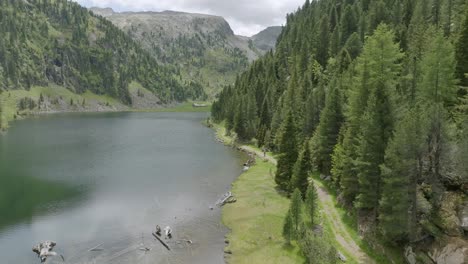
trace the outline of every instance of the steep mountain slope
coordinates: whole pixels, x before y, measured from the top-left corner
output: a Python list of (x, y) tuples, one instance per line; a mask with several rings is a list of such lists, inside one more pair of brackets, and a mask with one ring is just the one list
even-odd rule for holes
[[(20, 90), (29, 90), (35, 86), (65, 87), (73, 93), (82, 94), (89, 92), (99, 95), (107, 95), (128, 106), (132, 105), (132, 96), (129, 91), (129, 84), (133, 81), (138, 82), (155, 95), (160, 103), (168, 103), (203, 96), (201, 85), (191, 84), (180, 84), (177, 67), (162, 66), (133, 40), (110, 22), (94, 15), (86, 9), (73, 2), (62, 0), (30, 0), (28, 1), (0, 1), (0, 8), (0, 70), (0, 92)], [(41, 106), (35, 98), (18, 98), (23, 104), (11, 100), (12, 94), (8, 93), (8, 98), (0, 99), (5, 105), (2, 113), (8, 113), (7, 120), (12, 119), (12, 114), (17, 112), (13, 109), (5, 109), (17, 106), (34, 110)], [(41, 98), (42, 101), (48, 99), (56, 103), (49, 105), (53, 108), (61, 98)], [(54, 97), (54, 90), (48, 90), (50, 95)]]
[(214, 95), (226, 84), (232, 84), (237, 74), (246, 69), (249, 62), (257, 58), (265, 47), (265, 42), (271, 42), (271, 38), (275, 37), (275, 32), (268, 34), (269, 39), (260, 43), (264, 45), (258, 49), (250, 43), (250, 38), (235, 35), (227, 22), (222, 17), (207, 15), (169, 11), (159, 12), (129, 12), (117, 13), (109, 8), (90, 8), (94, 13), (102, 15), (142, 44), (144, 48), (162, 63), (169, 65), (176, 65), (182, 69), (183, 80), (188, 81), (194, 80), (202, 83), (210, 95)]
[(106, 20), (94, 16), (84, 8), (72, 2), (62, 0), (56, 1), (2, 1), (1, 31), (6, 33), (0, 41), (0, 51), (4, 71), (0, 78), (4, 89), (28, 88), (34, 85), (43, 85), (49, 82), (64, 86), (79, 93), (89, 90), (99, 94), (108, 94), (120, 99), (124, 103), (131, 104), (128, 94), (127, 86), (133, 80), (139, 81), (147, 88), (158, 94), (165, 101), (182, 100), (186, 98), (186, 89), (177, 82), (175, 78), (178, 69), (160, 66), (136, 43), (121, 31)]
[(255, 47), (263, 53), (265, 53), (275, 48), (278, 37), (281, 34), (282, 28), (281, 26), (272, 26), (274, 27), (269, 27), (255, 35), (251, 37), (251, 41), (252, 40)]
[[(308, 185), (307, 179), (310, 174), (320, 175), (339, 194), (338, 199), (352, 217), (358, 231), (378, 254), (386, 254), (381, 263), (402, 261), (404, 252), (409, 263), (467, 263), (468, 175), (465, 164), (468, 157), (468, 131), (467, 64), (468, 8), (466, 0), (434, 1), (383, 0), (373, 1), (333, 0), (329, 1), (307, 1), (299, 11), (289, 15), (274, 52), (270, 52), (256, 62), (239, 78), (234, 86), (225, 88), (212, 108), (212, 118), (218, 122), (225, 122), (227, 129), (242, 141), (252, 141), (276, 152), (279, 158), (275, 179), (279, 187), (289, 193)], [(297, 239), (307, 254), (318, 248), (309, 247), (310, 236), (300, 233)], [(381, 245), (388, 245), (395, 250), (383, 249)]]

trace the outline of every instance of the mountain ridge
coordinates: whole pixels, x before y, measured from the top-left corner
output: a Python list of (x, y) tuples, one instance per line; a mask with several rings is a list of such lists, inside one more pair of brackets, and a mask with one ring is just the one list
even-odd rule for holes
[[(266, 53), (265, 47), (256, 47), (253, 38), (236, 35), (226, 20), (222, 16), (166, 10), (159, 12), (154, 11), (122, 12), (116, 12), (110, 8), (101, 8), (93, 7), (89, 9), (94, 13), (103, 16), (125, 32), (139, 43), (160, 62), (164, 64), (178, 64), (182, 69), (182, 80), (187, 82), (196, 81), (201, 83), (209, 95), (214, 96), (226, 85), (232, 84), (238, 74), (245, 70), (249, 63)], [(267, 44), (268, 48), (273, 46), (279, 33), (275, 37), (273, 33), (274, 43)]]

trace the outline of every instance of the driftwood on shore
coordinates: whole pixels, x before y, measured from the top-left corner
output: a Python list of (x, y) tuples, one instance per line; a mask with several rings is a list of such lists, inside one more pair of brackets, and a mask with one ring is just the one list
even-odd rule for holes
[(170, 251), (171, 250), (168, 244), (163, 241), (156, 233), (152, 233), (152, 234), (165, 248)]
[(236, 200), (233, 196), (231, 192), (227, 192), (216, 202), (216, 204), (218, 207), (222, 207), (224, 205), (228, 203), (232, 203), (236, 202)]

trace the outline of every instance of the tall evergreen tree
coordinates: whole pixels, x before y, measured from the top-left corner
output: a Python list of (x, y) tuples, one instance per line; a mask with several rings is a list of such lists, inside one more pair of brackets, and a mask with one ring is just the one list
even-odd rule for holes
[(383, 136), (384, 132), (382, 124), (382, 114), (379, 108), (382, 102), (377, 100), (377, 94), (372, 94), (369, 100), (366, 112), (362, 120), (362, 124), (361, 134), (359, 140), (359, 145), (357, 151), (358, 155), (356, 167), (358, 172), (359, 188), (359, 194), (357, 197), (356, 207), (366, 209), (373, 209), (377, 208), (380, 195), (380, 187), (381, 183), (379, 165), (383, 162), (383, 158), (386, 144)]
[(317, 191), (313, 182), (308, 186), (307, 190), (305, 202), (305, 206), (307, 210), (307, 212), (311, 220), (312, 226), (315, 222), (315, 216), (318, 209), (318, 196)]
[(335, 145), (336, 145), (340, 128), (343, 120), (341, 107), (342, 103), (339, 88), (333, 84), (329, 89), (324, 109), (322, 111), (319, 125), (311, 141), (312, 154), (315, 166), (322, 173), (329, 174), (331, 169), (331, 157)]
[(464, 22), (462, 26), (461, 34), (457, 42), (456, 50), (457, 66), (456, 70), (457, 76), (461, 81), (461, 85), (468, 87), (468, 75), (467, 77), (468, 71), (468, 4), (465, 13), (465, 18)]
[(420, 180), (423, 172), (423, 156), (426, 148), (425, 144), (426, 124), (419, 110), (415, 109), (407, 112), (403, 120), (398, 124), (393, 138), (390, 142), (385, 153), (385, 162), (381, 167), (383, 180), (382, 193), (382, 197), (380, 201), (379, 217), (381, 230), (384, 236), (389, 241), (397, 243), (398, 242), (406, 241), (416, 229), (417, 215), (417, 184)]
[(294, 166), (297, 160), (298, 154), (297, 129), (295, 124), (294, 117), (291, 110), (289, 111), (279, 132), (279, 148), (280, 154), (278, 162), (275, 180), (279, 187), (287, 191), (291, 191), (291, 187), (290, 184)]
[(309, 183), (308, 184), (308, 179), (309, 175), (313, 170), (310, 148), (308, 144), (304, 144), (302, 151), (298, 158), (294, 167), (293, 174), (291, 181), (291, 188), (298, 188), (301, 192), (303, 197), (305, 198)]
[(291, 211), (289, 210), (286, 215), (284, 222), (282, 234), (285, 239), (287, 244), (290, 244), (291, 240), (295, 239), (294, 238), (293, 220)]
[(299, 233), (303, 217), (302, 213), (303, 211), (303, 202), (301, 193), (299, 189), (295, 189), (292, 195), (291, 200), (290, 211), (292, 220), (292, 224), (294, 232), (294, 237), (296, 237), (296, 239)]
[[(369, 192), (379, 191), (373, 188), (379, 185), (379, 174), (375, 175), (383, 158), (385, 146), (392, 132), (392, 102), (396, 89), (397, 77), (400, 71), (400, 66), (398, 62), (402, 57), (398, 44), (394, 43), (394, 35), (387, 25), (380, 25), (375, 31), (373, 36), (368, 38), (364, 46), (362, 54), (358, 57), (356, 67), (357, 75), (352, 85), (349, 101), (349, 106), (346, 114), (348, 122), (342, 146), (345, 158), (341, 163), (341, 184), (345, 198), (348, 202), (352, 202), (358, 194), (366, 201), (366, 194), (359, 189), (358, 193), (358, 186), (366, 183), (371, 183), (375, 186), (366, 186)], [(372, 206), (366, 202), (359, 205), (364, 208), (375, 207), (378, 201), (378, 195), (369, 193), (372, 197)], [(383, 146), (373, 146), (371, 140), (376, 140), (383, 143)], [(373, 153), (364, 153), (368, 147), (377, 151)], [(367, 167), (374, 171), (358, 171)], [(369, 103), (369, 96), (373, 97), (373, 102)], [(366, 180), (368, 176), (378, 180), (375, 182), (370, 178)], [(375, 138), (371, 138), (369, 134), (374, 134)], [(378, 129), (378, 133), (372, 129)], [(356, 167), (359, 163), (362, 167)], [(367, 130), (363, 132), (365, 126)], [(367, 157), (373, 161), (368, 160)]]

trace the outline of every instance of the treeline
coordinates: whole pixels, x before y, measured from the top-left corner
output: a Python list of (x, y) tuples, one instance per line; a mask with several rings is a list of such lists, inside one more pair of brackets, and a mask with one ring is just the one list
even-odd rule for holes
[(131, 98), (127, 87), (131, 81), (137, 81), (160, 97), (163, 102), (180, 101), (199, 96), (203, 91), (193, 91), (186, 85), (181, 85), (177, 78), (177, 67), (161, 66), (153, 58), (128, 36), (105, 19), (95, 16), (86, 9), (73, 2), (65, 0), (30, 0), (28, 1), (0, 1), (0, 30), (2, 34), (0, 38), (0, 85), (3, 90), (14, 89), (28, 89), (32, 86), (37, 85), (45, 86), (52, 83), (64, 86), (77, 93), (82, 93), (88, 90), (98, 94), (108, 94), (127, 104), (131, 105)]
[(450, 230), (440, 211), (447, 190), (458, 192), (465, 197), (468, 190), (468, 171), (465, 164), (468, 159), (468, 104), (466, 88), (468, 84), (468, 8), (466, 0), (335, 0), (325, 1), (308, 1), (296, 12), (287, 16), (287, 23), (277, 43), (276, 52), (271, 52), (255, 62), (248, 71), (238, 77), (234, 86), (225, 88), (212, 108), (212, 118), (217, 122), (224, 121), (228, 131), (235, 133), (239, 140), (255, 142), (278, 153), (279, 160), (275, 179), (280, 188), (290, 193), (297, 187), (304, 192), (307, 188), (309, 175), (315, 171), (329, 177), (343, 203), (362, 221), (372, 226), (369, 230), (383, 235), (387, 241), (399, 245), (450, 232), (462, 235), (460, 229)]
[(244, 51), (236, 47), (232, 47), (229, 38), (233, 33), (226, 22), (212, 22), (215, 23), (220, 23), (216, 29), (211, 31), (206, 32), (205, 29), (212, 21), (201, 18), (194, 18), (192, 22), (195, 32), (177, 34), (173, 34), (161, 26), (154, 26), (150, 32), (146, 32), (144, 27), (138, 27), (136, 22), (125, 29), (129, 35), (135, 39), (139, 40), (149, 53), (155, 57), (157, 61), (164, 65), (172, 66), (176, 66), (178, 75), (182, 73), (183, 77), (180, 79), (186, 82), (195, 81), (203, 83), (205, 87), (211, 87), (217, 90), (228, 82), (231, 83), (234, 76), (247, 68), (249, 61)]

